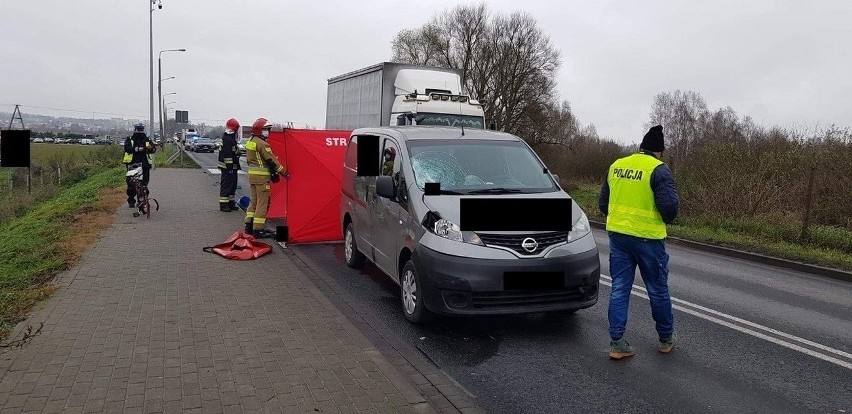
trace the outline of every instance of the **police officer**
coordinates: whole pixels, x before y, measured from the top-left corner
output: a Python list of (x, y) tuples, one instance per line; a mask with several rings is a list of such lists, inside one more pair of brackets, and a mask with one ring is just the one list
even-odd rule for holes
[(241, 169), (239, 161), (239, 152), (237, 146), (236, 132), (240, 130), (240, 125), (236, 119), (230, 118), (226, 123), (218, 158), (218, 167), (220, 171), (220, 188), (219, 201), (220, 211), (228, 212), (237, 210), (235, 195), (238, 179), (238, 171)]
[[(141, 164), (143, 173), (143, 184), (147, 187), (149, 182), (151, 165), (151, 154), (156, 153), (156, 148), (145, 133), (145, 124), (139, 123), (134, 124), (134, 131), (132, 136), (126, 138), (124, 142), (124, 153), (123, 162), (129, 172), (132, 165)], [(135, 188), (131, 185), (131, 181), (130, 177), (126, 177), (127, 189), (126, 191), (128, 206), (133, 209), (136, 205), (136, 193)]]
[(279, 176), (287, 176), (286, 168), (281, 165), (277, 157), (273, 152), (267, 141), (272, 125), (264, 118), (259, 118), (252, 124), (251, 139), (245, 144), (250, 188), (250, 204), (247, 209), (245, 220), (245, 232), (257, 238), (275, 237), (275, 232), (265, 228), (266, 216), (269, 202), (270, 182), (279, 182)]
[(667, 282), (669, 257), (665, 249), (664, 240), (667, 236), (666, 224), (673, 222), (678, 213), (680, 203), (671, 171), (661, 159), (665, 147), (663, 129), (660, 124), (651, 128), (644, 137), (638, 153), (617, 160), (610, 166), (607, 177), (603, 183), (598, 203), (600, 211), (607, 217), (606, 226), (609, 236), (612, 287), (608, 311), (610, 342), (609, 358), (616, 359), (633, 356), (635, 352), (633, 348), (623, 337), (626, 328), (629, 301), (637, 265), (648, 293), (659, 340), (658, 349), (661, 353), (670, 353), (675, 345), (674, 325), (671, 301)]

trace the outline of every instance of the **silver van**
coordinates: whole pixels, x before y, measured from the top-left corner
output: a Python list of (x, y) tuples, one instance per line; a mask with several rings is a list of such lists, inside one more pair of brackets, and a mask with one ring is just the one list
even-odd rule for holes
[[(559, 185), (557, 177), (549, 172), (535, 152), (521, 139), (513, 135), (496, 131), (424, 126), (358, 128), (351, 133), (344, 163), (340, 211), (345, 242), (345, 259), (350, 267), (361, 268), (368, 259), (400, 286), (403, 314), (412, 323), (426, 322), (434, 313), (449, 315), (476, 315), (545, 312), (568, 313), (597, 304), (600, 267), (599, 255), (586, 215)], [(547, 213), (546, 220), (570, 217), (565, 227), (554, 231), (480, 230), (459, 226), (465, 199), (492, 200), (556, 200), (567, 206), (564, 215)], [(375, 160), (379, 175), (358, 174), (358, 160)], [(510, 223), (541, 216), (541, 212), (529, 211), (523, 214), (508, 214), (500, 219)], [(483, 210), (482, 215), (503, 213)]]

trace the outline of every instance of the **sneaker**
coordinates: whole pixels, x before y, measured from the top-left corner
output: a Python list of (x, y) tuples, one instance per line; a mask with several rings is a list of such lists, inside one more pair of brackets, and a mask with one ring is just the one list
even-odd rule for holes
[(671, 352), (674, 349), (676, 341), (676, 336), (673, 332), (670, 337), (666, 338), (660, 338), (658, 348), (659, 352), (667, 354)]
[(634, 349), (627, 341), (623, 339), (619, 339), (618, 341), (611, 341), (609, 355), (610, 359), (618, 360), (626, 357), (630, 357), (635, 354)]

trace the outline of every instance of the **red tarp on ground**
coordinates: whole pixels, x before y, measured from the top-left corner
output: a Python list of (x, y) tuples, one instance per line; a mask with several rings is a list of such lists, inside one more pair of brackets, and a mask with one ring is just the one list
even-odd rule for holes
[(288, 243), (297, 243), (338, 241), (343, 239), (339, 209), (341, 189), (342, 168), (349, 136), (351, 131), (286, 129), (282, 132), (271, 132), (268, 141), (275, 153), (286, 166), (290, 175), (289, 179), (282, 179), (271, 187), (268, 218), (285, 219), (288, 227)]

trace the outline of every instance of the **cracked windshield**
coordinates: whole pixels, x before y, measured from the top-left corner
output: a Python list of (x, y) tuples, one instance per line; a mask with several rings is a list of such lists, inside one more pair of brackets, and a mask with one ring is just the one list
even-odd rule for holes
[(426, 182), (440, 182), (442, 190), (462, 194), (536, 193), (555, 191), (556, 187), (550, 175), (544, 172), (544, 167), (523, 143), (506, 141), (443, 140), (410, 141), (409, 150), (417, 186), (423, 189)]

